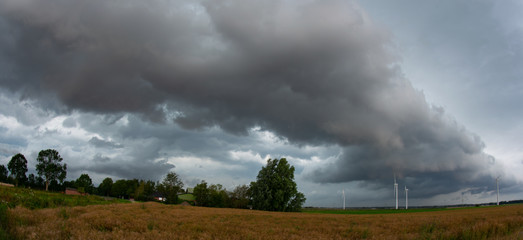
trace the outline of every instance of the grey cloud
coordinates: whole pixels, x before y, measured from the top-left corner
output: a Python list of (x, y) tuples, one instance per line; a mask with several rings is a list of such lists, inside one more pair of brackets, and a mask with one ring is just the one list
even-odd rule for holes
[(158, 159), (158, 155), (159, 149), (155, 147), (157, 141), (144, 141), (140, 142), (134, 142), (132, 147), (123, 154), (121, 154), (116, 157), (111, 157), (101, 153), (94, 154), (91, 160), (85, 163), (69, 164), (70, 172), (77, 172), (88, 171), (108, 176), (114, 176), (120, 178), (130, 179), (137, 178), (141, 179), (158, 180), (169, 171), (175, 167), (173, 164), (167, 162), (166, 160)]
[(124, 160), (120, 159), (115, 161), (97, 162), (97, 164), (80, 168), (74, 168), (80, 171), (86, 170), (95, 172), (99, 174), (104, 174), (121, 178), (128, 179), (138, 178), (141, 179), (154, 180), (152, 181), (159, 180), (163, 176), (171, 169), (173, 168), (173, 165), (165, 163), (159, 163), (147, 161), (137, 161), (128, 162)]
[(104, 140), (97, 137), (92, 137), (88, 142), (92, 145), (99, 148), (121, 148), (124, 147), (120, 144), (109, 141)]
[(10, 162), (11, 157), (20, 152), (14, 149), (19, 149), (17, 148), (13, 148), (13, 146), (8, 144), (0, 143), (0, 155), (1, 157), (6, 159), (7, 161), (4, 163), (7, 164), (9, 160)]
[(12, 145), (18, 147), (24, 147), (28, 144), (26, 139), (20, 136), (13, 136), (13, 133), (8, 133), (8, 129), (2, 126), (0, 126), (0, 144)]
[(92, 161), (95, 162), (107, 163), (108, 162), (111, 160), (109, 157), (106, 157), (101, 154), (97, 154), (93, 157)]
[(66, 119), (62, 122), (62, 125), (67, 128), (72, 128), (77, 126), (77, 123), (75, 119), (71, 117), (70, 117)]
[[(343, 1), (314, 1), (299, 4), (287, 1), (239, 1), (234, 3), (218, 1), (198, 2), (174, 1), (144, 5), (141, 1), (125, 1), (125, 9), (116, 2), (98, 1), (29, 1), (23, 2), (5, 0), (0, 2), (2, 25), (7, 30), (0, 49), (7, 57), (7, 65), (12, 66), (12, 77), (1, 78), (1, 86), (37, 99), (54, 96), (69, 108), (112, 116), (115, 124), (123, 113), (134, 113), (156, 124), (174, 122), (186, 129), (206, 131), (216, 126), (242, 137), (254, 126), (273, 132), (295, 145), (334, 145), (343, 148), (343, 155), (334, 163), (315, 170), (313, 179), (318, 182), (369, 181), (390, 177), (392, 170), (419, 180), (417, 184), (430, 187), (439, 186), (438, 191), (426, 191), (430, 195), (455, 191), (456, 186), (477, 185), (490, 166), (485, 160), (484, 145), (480, 138), (448, 118), (441, 108), (429, 106), (422, 93), (414, 89), (398, 68), (389, 33), (375, 25), (355, 3)], [(151, 143), (131, 151), (129, 164), (117, 164), (110, 161), (89, 167), (94, 171), (130, 176), (145, 168), (150, 175), (155, 171), (161, 173), (173, 165), (163, 162), (154, 162), (164, 144), (154, 139), (169, 138), (169, 132), (150, 131), (148, 127), (122, 128), (122, 137), (130, 138), (134, 136), (149, 139)], [(177, 143), (199, 153), (206, 152), (193, 142), (179, 139)], [(95, 146), (121, 146), (98, 138), (88, 141)], [(450, 187), (436, 180), (446, 176), (461, 183)], [(478, 180), (473, 184), (464, 179)]]

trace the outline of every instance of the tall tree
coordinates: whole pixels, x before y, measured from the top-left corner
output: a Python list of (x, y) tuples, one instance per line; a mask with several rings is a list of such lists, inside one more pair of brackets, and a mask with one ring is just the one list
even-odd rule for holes
[(128, 198), (129, 196), (127, 195), (128, 185), (128, 181), (124, 179), (122, 179), (115, 181), (113, 185), (112, 183), (111, 193), (113, 197), (124, 198)]
[(113, 181), (111, 178), (107, 177), (108, 178), (105, 178), (99, 186), (98, 189), (99, 194), (105, 196), (110, 196), (111, 194), (111, 190), (113, 185)]
[(128, 196), (130, 198), (135, 198), (135, 194), (136, 190), (139, 186), (140, 184), (138, 179), (134, 179), (130, 180), (127, 180), (127, 185), (126, 196)]
[(300, 211), (302, 206), (306, 199), (303, 194), (297, 191), (297, 186), (294, 180), (294, 167), (289, 164), (285, 158), (279, 159), (281, 160), (275, 159), (273, 160), (269, 159), (266, 166), (262, 168), (258, 174), (256, 182), (252, 182), (250, 187), (251, 191), (251, 196), (254, 209), (273, 211)]
[(148, 180), (145, 182), (144, 191), (144, 195), (149, 199), (155, 199), (152, 196), (153, 194), (156, 190), (155, 186), (155, 182), (150, 180)]
[(209, 206), (210, 202), (210, 190), (207, 185), (207, 181), (206, 183), (203, 179), (201, 182), (201, 183), (196, 185), (193, 190), (193, 194), (195, 197), (196, 205), (201, 206)]
[(23, 184), (27, 181), (26, 172), (28, 171), (27, 166), (27, 161), (25, 157), (25, 156), (20, 153), (17, 154), (13, 156), (8, 164), (8, 168), (11, 173), (14, 177), (15, 181), (15, 185), (18, 186), (19, 184)]
[(0, 165), (0, 182), (6, 182), (8, 178), (8, 170), (4, 165)]
[(183, 188), (183, 183), (178, 175), (174, 172), (169, 172), (163, 180), (159, 185), (158, 187), (158, 191), (164, 195), (167, 199), (167, 203), (175, 204), (178, 200), (178, 196), (177, 195), (182, 192)]
[(44, 187), (44, 180), (39, 176), (35, 176), (32, 172), (28, 177), (28, 183), (31, 188), (38, 188), (40, 189)]
[(245, 185), (241, 185), (239, 186), (238, 186), (232, 191), (230, 195), (230, 199), (231, 203), (230, 202), (231, 207), (236, 208), (247, 208), (249, 204), (249, 193), (250, 191), (249, 186)]
[(229, 196), (225, 188), (220, 184), (213, 184), (209, 187), (210, 193), (210, 206), (213, 207), (218, 207), (222, 208), (224, 207), (228, 207), (229, 200)]
[(79, 190), (83, 189), (84, 192), (91, 194), (93, 193), (93, 189), (94, 187), (92, 183), (92, 179), (90, 178), (88, 174), (81, 174), (81, 176), (75, 181), (75, 185)]
[(45, 177), (45, 188), (48, 192), (49, 183), (54, 180), (58, 180), (62, 183), (66, 176), (66, 172), (67, 166), (65, 163), (62, 164), (63, 159), (56, 150), (52, 149), (46, 149), (48, 150), (43, 150), (39, 152), (37, 159), (38, 164), (36, 165), (36, 169), (39, 175)]

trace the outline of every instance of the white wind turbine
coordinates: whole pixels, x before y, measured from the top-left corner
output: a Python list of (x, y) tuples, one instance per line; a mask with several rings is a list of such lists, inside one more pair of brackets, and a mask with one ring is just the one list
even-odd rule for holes
[(497, 177), (496, 179), (497, 191), (497, 205), (499, 205), (499, 178), (501, 177)]
[(398, 183), (397, 185), (395, 174), (394, 176), (394, 187), (395, 203), (395, 209), (398, 209)]
[(406, 186), (405, 185), (405, 190), (406, 202), (405, 209), (408, 209), (408, 190)]
[(345, 203), (346, 197), (345, 199), (345, 194), (344, 190), (342, 190), (343, 200), (343, 210), (345, 210)]

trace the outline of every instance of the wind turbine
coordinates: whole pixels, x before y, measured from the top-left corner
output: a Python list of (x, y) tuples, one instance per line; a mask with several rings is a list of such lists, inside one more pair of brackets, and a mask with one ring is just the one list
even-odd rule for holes
[(408, 209), (408, 190), (406, 186), (405, 187), (406, 202), (405, 209)]
[(501, 177), (497, 177), (496, 179), (497, 191), (497, 205), (499, 205), (499, 178)]
[(342, 190), (343, 200), (343, 210), (345, 210), (345, 202), (346, 198), (345, 200), (345, 194), (344, 190)]
[(395, 203), (395, 209), (398, 209), (398, 183), (397, 185), (395, 174), (394, 176), (394, 187)]

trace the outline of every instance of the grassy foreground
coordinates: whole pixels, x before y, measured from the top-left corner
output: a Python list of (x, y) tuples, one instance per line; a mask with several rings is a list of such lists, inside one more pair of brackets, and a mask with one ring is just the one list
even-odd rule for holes
[(93, 195), (91, 196), (65, 195), (61, 193), (51, 192), (47, 192), (39, 190), (34, 190), (22, 188), (0, 186), (0, 204), (4, 205), (10, 208), (13, 208), (17, 206), (25, 207), (31, 209), (66, 207), (106, 204), (126, 202), (130, 201), (116, 199), (112, 200), (106, 200), (102, 197)]
[(165, 205), (151, 202), (147, 203), (99, 205), (32, 210), (21, 207), (7, 210), (6, 215), (8, 222), (7, 233), (14, 239), (222, 239), (523, 239), (523, 205), (461, 209), (446, 211), (388, 214), (356, 215), (296, 213), (281, 213), (247, 210)]

